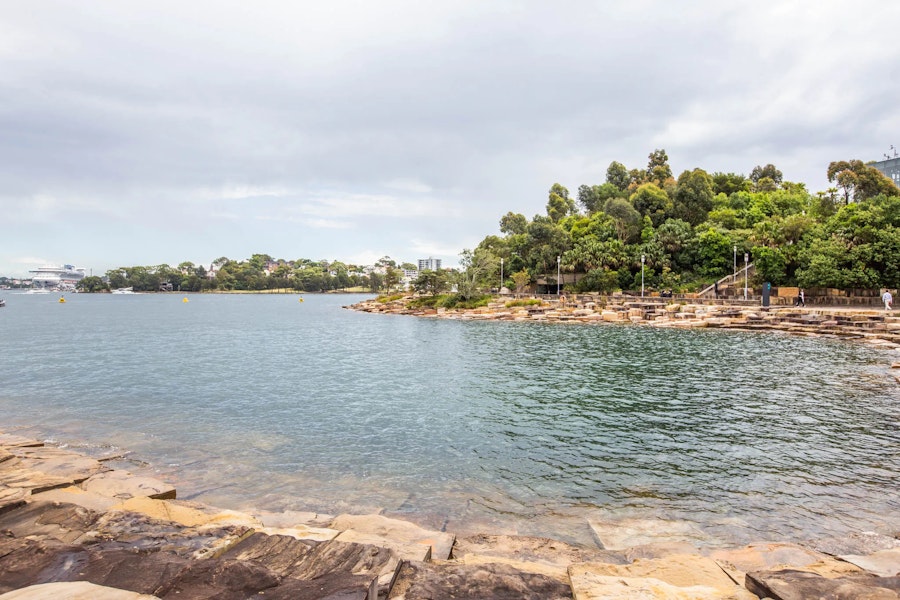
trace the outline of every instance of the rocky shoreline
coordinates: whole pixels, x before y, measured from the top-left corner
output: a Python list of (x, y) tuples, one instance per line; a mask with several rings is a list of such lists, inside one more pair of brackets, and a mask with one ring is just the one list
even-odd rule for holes
[[(616, 524), (590, 523), (597, 537), (595, 546), (578, 546), (551, 539), (483, 533), (461, 537), (378, 515), (327, 515), (299, 512), (239, 512), (178, 500), (176, 490), (165, 482), (112, 467), (116, 457), (94, 458), (10, 433), (0, 432), (0, 600), (81, 598), (99, 600), (167, 598), (278, 598), (332, 600), (419, 600), (439, 598), (520, 599), (690, 598), (701, 599), (900, 598), (900, 537), (869, 532), (803, 544), (759, 543), (739, 548), (703, 550), (682, 541), (644, 543), (639, 532), (610, 529)], [(674, 524), (663, 521), (643, 523), (644, 527), (664, 531)]]
[(372, 313), (408, 315), (440, 319), (560, 323), (589, 325), (630, 324), (653, 327), (686, 329), (711, 328), (753, 331), (781, 331), (794, 334), (828, 336), (860, 341), (888, 349), (900, 349), (900, 311), (888, 311), (866, 308), (816, 306), (802, 307), (776, 306), (764, 307), (740, 301), (704, 303), (688, 300), (673, 300), (658, 298), (638, 299), (630, 297), (579, 295), (550, 300), (533, 298), (521, 299), (494, 298), (487, 306), (473, 309), (418, 308), (409, 306), (413, 295), (385, 302), (373, 298), (345, 308)]

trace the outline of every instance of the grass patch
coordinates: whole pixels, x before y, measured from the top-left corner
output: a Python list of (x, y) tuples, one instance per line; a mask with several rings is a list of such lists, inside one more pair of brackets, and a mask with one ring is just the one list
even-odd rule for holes
[(394, 294), (390, 295), (381, 295), (376, 298), (376, 302), (377, 301), (381, 303), (386, 303), (394, 301), (401, 299), (406, 295), (403, 294)]
[(505, 305), (508, 308), (533, 306), (542, 304), (542, 301), (539, 299), (518, 299), (507, 302)]

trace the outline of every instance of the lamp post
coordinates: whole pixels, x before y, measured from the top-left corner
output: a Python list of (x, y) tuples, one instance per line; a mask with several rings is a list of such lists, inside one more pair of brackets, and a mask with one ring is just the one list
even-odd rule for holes
[(744, 264), (745, 277), (744, 296), (744, 300), (748, 300), (747, 274), (749, 254), (745, 252), (744, 257), (745, 266)]
[(736, 263), (737, 247), (735, 244), (733, 247), (734, 256), (733, 257), (733, 277), (732, 282), (734, 283), (736, 279)]
[(500, 291), (502, 294), (504, 276), (503, 278), (503, 271), (504, 259), (500, 257), (500, 268), (501, 266), (500, 273)]
[(559, 297), (560, 293), (560, 269), (561, 257), (557, 255), (557, 294)]
[(641, 296), (643, 299), (644, 295), (644, 274), (645, 256), (643, 253), (641, 256), (641, 262), (642, 266), (641, 271)]

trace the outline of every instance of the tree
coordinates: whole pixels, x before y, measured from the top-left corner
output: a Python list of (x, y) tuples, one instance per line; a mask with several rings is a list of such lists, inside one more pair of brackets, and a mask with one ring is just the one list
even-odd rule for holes
[(606, 169), (606, 183), (616, 187), (621, 193), (628, 189), (628, 186), (631, 182), (631, 176), (628, 171), (622, 163), (613, 160)]
[(460, 270), (457, 276), (457, 294), (463, 300), (469, 300), (479, 295), (479, 288), (485, 283), (484, 279), (486, 275), (490, 274), (499, 269), (499, 259), (486, 250), (482, 249), (470, 250), (464, 249), (460, 256)]
[(80, 291), (91, 293), (101, 292), (109, 290), (109, 286), (103, 282), (101, 278), (97, 276), (87, 276), (82, 279), (76, 284), (76, 288)]
[(900, 195), (900, 191), (892, 180), (876, 169), (858, 160), (831, 162), (827, 170), (828, 182), (835, 183), (843, 190), (845, 203), (849, 203), (851, 199), (858, 202), (872, 198), (880, 194), (889, 195)]
[(713, 180), (704, 170), (698, 168), (691, 171), (685, 171), (679, 176), (674, 199), (674, 212), (677, 217), (695, 225), (704, 221), (713, 206)]
[(647, 180), (656, 184), (661, 187), (666, 180), (672, 178), (673, 174), (669, 165), (667, 153), (664, 149), (656, 149), (648, 155)]
[(776, 183), (780, 183), (783, 177), (781, 171), (779, 171), (777, 167), (771, 163), (770, 163), (763, 167), (756, 165), (750, 173), (750, 181), (755, 183), (764, 177), (767, 177)]
[(521, 294), (524, 290), (524, 289), (530, 281), (530, 277), (527, 271), (521, 270), (512, 274), (512, 278), (516, 289), (516, 294)]
[(727, 197), (736, 192), (750, 192), (752, 182), (742, 174), (715, 172), (712, 176), (714, 194), (724, 193)]
[(419, 293), (424, 293), (434, 296), (446, 291), (449, 287), (449, 277), (447, 271), (441, 270), (436, 271), (425, 269), (419, 273), (419, 275), (412, 283), (414, 290)]
[(383, 278), (383, 284), (388, 290), (392, 290), (399, 284), (402, 277), (402, 272), (394, 266), (387, 266)]
[(518, 213), (514, 213), (510, 211), (500, 219), (500, 232), (506, 234), (520, 234), (525, 233), (528, 225), (528, 219), (523, 215)]
[(630, 201), (635, 209), (643, 216), (649, 216), (654, 226), (659, 226), (667, 217), (672, 211), (674, 205), (666, 193), (656, 185), (652, 183), (648, 183), (640, 186), (630, 197)]
[(576, 213), (576, 206), (574, 201), (569, 197), (569, 193), (567, 189), (558, 183), (554, 183), (549, 192), (549, 196), (548, 203), (546, 208), (547, 214), (554, 223), (559, 223), (565, 216)]
[(591, 186), (583, 185), (579, 187), (578, 194), (578, 202), (584, 207), (587, 214), (590, 215), (602, 210), (603, 204), (609, 199), (615, 197), (624, 197), (624, 192), (614, 185), (609, 183), (605, 183), (598, 186)]
[(638, 232), (641, 221), (641, 215), (627, 200), (620, 198), (612, 198), (605, 203), (603, 211), (615, 220), (618, 239), (621, 243), (625, 243)]

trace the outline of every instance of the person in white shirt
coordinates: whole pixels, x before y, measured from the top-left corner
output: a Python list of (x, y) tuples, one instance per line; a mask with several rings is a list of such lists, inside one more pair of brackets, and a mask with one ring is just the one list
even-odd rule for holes
[(885, 310), (892, 310), (892, 296), (889, 290), (885, 290), (882, 296), (883, 301), (885, 306)]

